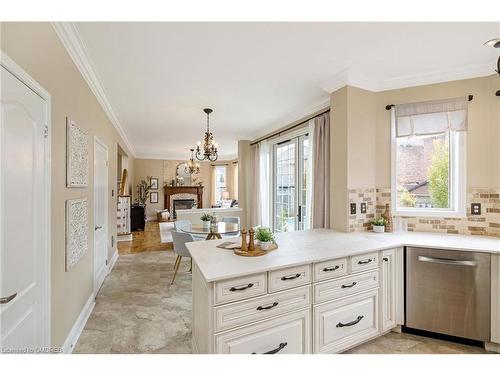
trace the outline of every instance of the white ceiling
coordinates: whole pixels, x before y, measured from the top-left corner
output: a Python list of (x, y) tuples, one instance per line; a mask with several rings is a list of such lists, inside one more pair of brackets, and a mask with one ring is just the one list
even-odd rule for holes
[(76, 23), (74, 28), (111, 109), (138, 157), (173, 158), (187, 158), (191, 147), (202, 137), (205, 125), (204, 107), (214, 108), (210, 126), (219, 145), (221, 158), (233, 158), (237, 153), (237, 140), (255, 138), (326, 106), (330, 92), (347, 83), (375, 91), (492, 74), (499, 51), (482, 45), (486, 40), (500, 36), (500, 23)]

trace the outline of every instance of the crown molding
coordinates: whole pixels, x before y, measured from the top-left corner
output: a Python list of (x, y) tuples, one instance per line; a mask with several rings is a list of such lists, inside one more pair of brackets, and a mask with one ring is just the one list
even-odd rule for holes
[(255, 142), (262, 138), (263, 138), (272, 133), (276, 132), (289, 126), (295, 123), (299, 123), (299, 122), (315, 113), (326, 109), (330, 107), (330, 96), (329, 96), (315, 103), (300, 110), (294, 112), (290, 114), (279, 119), (279, 120), (268, 126), (264, 132), (262, 131), (254, 135), (252, 142)]
[(134, 158), (136, 155), (135, 150), (128, 138), (125, 132), (113, 110), (106, 96), (105, 91), (102, 85), (96, 70), (93, 65), (84, 42), (79, 33), (75, 24), (71, 22), (52, 22), (52, 26), (64, 46), (104, 111), (129, 150)]
[[(140, 159), (163, 160), (186, 161), (190, 158), (183, 154), (184, 155), (176, 154), (157, 154), (141, 153), (136, 154), (136, 159)], [(236, 154), (222, 155), (215, 163), (236, 160), (238, 157), (237, 152)], [(215, 162), (205, 161), (194, 160), (201, 163), (206, 162), (213, 163)]]
[(490, 62), (479, 62), (479, 63), (462, 66), (458, 66), (443, 70), (437, 70), (429, 73), (408, 75), (396, 77), (382, 81), (368, 78), (358, 72), (348, 69), (344, 69), (329, 79), (323, 82), (320, 86), (326, 92), (331, 93), (343, 87), (348, 85), (375, 92), (421, 86), (459, 80), (475, 78), (493, 74), (494, 68)]

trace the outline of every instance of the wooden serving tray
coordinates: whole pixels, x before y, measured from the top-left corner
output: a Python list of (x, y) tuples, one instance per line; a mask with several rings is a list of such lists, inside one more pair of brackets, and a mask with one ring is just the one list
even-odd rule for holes
[(264, 255), (278, 248), (278, 246), (275, 242), (268, 250), (264, 250), (258, 245), (255, 246), (253, 251), (241, 251), (241, 248), (234, 249), (234, 252), (236, 255), (248, 257), (255, 257)]

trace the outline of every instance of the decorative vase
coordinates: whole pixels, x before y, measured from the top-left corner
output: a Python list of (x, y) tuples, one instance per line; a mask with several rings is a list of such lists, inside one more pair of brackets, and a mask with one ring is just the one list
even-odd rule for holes
[(373, 232), (378, 233), (384, 233), (385, 231), (385, 226), (379, 226), (373, 225)]

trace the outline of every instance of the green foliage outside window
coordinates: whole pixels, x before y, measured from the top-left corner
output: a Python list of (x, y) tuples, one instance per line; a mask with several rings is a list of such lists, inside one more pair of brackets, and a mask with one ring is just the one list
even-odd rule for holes
[(449, 152), (447, 143), (440, 140), (434, 140), (433, 144), (434, 146), (434, 152), (432, 156), (431, 164), (428, 171), (429, 181), (429, 193), (433, 207), (442, 208), (447, 208), (449, 205), (448, 195), (449, 187)]

